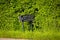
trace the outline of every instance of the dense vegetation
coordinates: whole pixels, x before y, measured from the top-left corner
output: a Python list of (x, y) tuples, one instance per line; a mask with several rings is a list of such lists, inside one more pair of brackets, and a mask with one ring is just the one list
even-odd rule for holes
[[(52, 40), (56, 38), (56, 40), (60, 39), (60, 0), (0, 0), (0, 37), (8, 37), (21, 38), (31, 38), (32, 35), (32, 38), (41, 38), (42, 40), (46, 39), (44, 38), (47, 37), (48, 34), (48, 37), (52, 39)], [(34, 31), (33, 32), (29, 32), (28, 30), (29, 24), (28, 26), (28, 22), (25, 22), (24, 24), (25, 30), (25, 32), (26, 30), (25, 35), (24, 34), (23, 36), (24, 32), (22, 32), (22, 23), (18, 21), (20, 20), (17, 18), (21, 15), (25, 15), (26, 14), (31, 14), (35, 15), (35, 19), (33, 25), (34, 23)], [(48, 40), (47, 38), (46, 40)], [(35, 11), (36, 10), (38, 11)]]

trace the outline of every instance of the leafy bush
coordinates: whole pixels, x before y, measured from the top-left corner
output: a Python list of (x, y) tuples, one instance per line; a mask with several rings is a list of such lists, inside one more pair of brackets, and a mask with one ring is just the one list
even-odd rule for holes
[[(9, 30), (18, 31), (16, 30), (21, 31), (22, 31), (22, 24), (23, 23), (19, 22), (19, 18), (18, 18), (20, 15), (31, 14), (35, 15), (35, 20), (33, 21), (34, 27), (34, 31), (46, 32), (52, 30), (52, 31), (56, 31), (60, 32), (60, 0), (0, 0), (0, 30), (4, 30), (2, 31), (6, 30), (11, 31)], [(24, 26), (26, 31), (27, 31), (29, 26), (28, 23), (29, 22), (24, 22)], [(36, 10), (37, 10), (37, 11), (36, 12)]]

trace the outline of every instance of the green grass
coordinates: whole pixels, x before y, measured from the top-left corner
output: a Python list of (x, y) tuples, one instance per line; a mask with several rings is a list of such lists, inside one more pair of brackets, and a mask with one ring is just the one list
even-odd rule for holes
[(29, 39), (32, 38), (30, 39), (37, 40), (37, 39), (40, 40), (60, 40), (60, 32), (49, 31), (45, 32), (33, 31), (35, 32), (29, 31), (31, 32), (27, 31), (23, 32), (17, 31), (0, 31), (0, 38), (3, 38), (1, 37), (6, 38), (16, 38), (27, 39), (25, 38)]

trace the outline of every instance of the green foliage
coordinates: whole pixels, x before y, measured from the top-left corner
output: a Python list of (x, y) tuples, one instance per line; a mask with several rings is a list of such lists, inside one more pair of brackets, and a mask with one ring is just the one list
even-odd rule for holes
[[(16, 30), (21, 31), (22, 31), (22, 23), (18, 21), (20, 20), (18, 18), (20, 15), (31, 14), (35, 15), (35, 20), (33, 21), (34, 23), (33, 22), (34, 26), (34, 31), (46, 32), (51, 30), (54, 31), (60, 32), (60, 0), (0, 0), (0, 30), (1, 30), (5, 31), (4, 30), (8, 31), (6, 30), (11, 31), (9, 30), (18, 31)], [(25, 22), (24, 25), (26, 31), (28, 31), (28, 26), (29, 28), (28, 22)], [(36, 12), (35, 10), (37, 7), (38, 11)]]
[(9, 32), (5, 31), (1, 31), (0, 34), (1, 39), (2, 37), (7, 38), (22, 38), (20, 39), (24, 38), (27, 39), (25, 38), (29, 39), (32, 38), (34, 40), (60, 40), (60, 33), (59, 32), (55, 32), (51, 31), (45, 32), (33, 31), (35, 32), (29, 31), (31, 32), (27, 31), (23, 32), (15, 31), (7, 31)]

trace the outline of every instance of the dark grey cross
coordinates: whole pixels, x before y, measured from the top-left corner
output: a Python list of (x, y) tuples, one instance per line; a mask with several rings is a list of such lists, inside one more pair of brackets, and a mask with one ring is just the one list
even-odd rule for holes
[(30, 29), (33, 30), (32, 23), (34, 19), (35, 16), (31, 14), (25, 14), (27, 15), (23, 15), (19, 16), (19, 18), (22, 23), (22, 28), (24, 32), (24, 22), (29, 22), (30, 26), (29, 29), (30, 31)]

